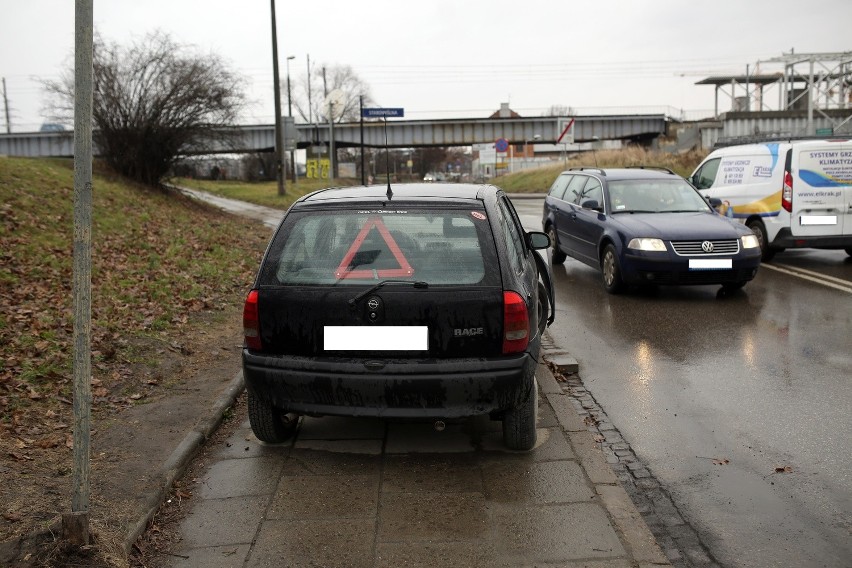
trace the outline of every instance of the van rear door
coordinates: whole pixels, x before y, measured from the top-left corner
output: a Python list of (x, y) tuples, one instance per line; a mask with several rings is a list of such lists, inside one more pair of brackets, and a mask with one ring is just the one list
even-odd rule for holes
[(795, 148), (794, 161), (791, 222), (791, 231), (794, 236), (810, 237), (815, 236), (835, 236), (852, 234), (852, 144), (848, 141), (824, 141), (812, 144), (805, 143)]

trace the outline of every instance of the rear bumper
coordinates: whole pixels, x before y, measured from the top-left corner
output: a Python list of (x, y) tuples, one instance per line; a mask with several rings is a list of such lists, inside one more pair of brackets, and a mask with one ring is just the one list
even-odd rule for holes
[(663, 285), (709, 285), (744, 282), (752, 280), (756, 274), (760, 263), (760, 249), (754, 249), (748, 253), (740, 253), (732, 258), (731, 269), (719, 270), (689, 270), (689, 257), (679, 257), (672, 255), (665, 255), (655, 258), (647, 256), (626, 253), (622, 270), (624, 280), (631, 283), (647, 283)]
[(812, 236), (793, 236), (788, 226), (780, 230), (770, 245), (774, 248), (812, 248), (835, 249), (843, 249), (852, 247), (852, 234), (848, 235)]
[(493, 413), (514, 407), (529, 396), (534, 382), (535, 360), (527, 353), (496, 359), (432, 360), (428, 361), (325, 358), (259, 355), (243, 349), (243, 372), (248, 390), (286, 412), (315, 415), (368, 416), (395, 418), (453, 418)]

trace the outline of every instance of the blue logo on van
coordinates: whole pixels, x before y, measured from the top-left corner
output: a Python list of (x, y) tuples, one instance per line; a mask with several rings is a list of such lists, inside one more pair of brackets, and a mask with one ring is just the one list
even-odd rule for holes
[[(772, 163), (770, 167), (770, 177), (771, 175), (771, 171), (773, 171), (778, 161), (779, 145), (778, 143), (768, 143), (764, 145), (767, 147), (772, 158)], [(757, 174), (755, 171), (755, 177)], [(763, 175), (759, 177), (764, 177)]]

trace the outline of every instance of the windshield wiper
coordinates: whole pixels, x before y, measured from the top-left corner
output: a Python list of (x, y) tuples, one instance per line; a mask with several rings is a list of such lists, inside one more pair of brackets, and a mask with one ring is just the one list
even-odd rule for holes
[(424, 281), (398, 280), (390, 279), (379, 282), (366, 290), (360, 293), (348, 301), (349, 305), (354, 308), (358, 302), (366, 296), (372, 293), (387, 284), (402, 284), (411, 285), (416, 288), (428, 288), (428, 283)]
[(628, 213), (632, 214), (637, 213), (657, 213), (657, 211), (647, 210), (617, 210), (612, 212), (613, 214), (618, 213)]

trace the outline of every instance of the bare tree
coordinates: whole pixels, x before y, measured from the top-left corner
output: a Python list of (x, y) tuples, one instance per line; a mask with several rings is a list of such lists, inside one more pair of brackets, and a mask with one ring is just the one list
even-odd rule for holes
[(572, 116), (576, 114), (575, 109), (569, 106), (563, 105), (552, 105), (543, 114), (543, 116)]
[[(95, 40), (94, 57), (93, 136), (100, 153), (115, 170), (124, 175), (150, 185), (156, 185), (180, 155), (207, 148), (214, 141), (227, 143), (229, 131), (245, 101), (241, 77), (229, 70), (221, 58), (213, 54), (202, 55), (174, 42), (168, 34), (155, 32), (127, 48), (106, 42), (100, 37)], [(74, 73), (70, 70), (65, 72), (60, 80), (45, 82), (45, 88), (52, 97), (54, 113), (59, 120), (66, 120), (73, 116), (74, 98)]]
[[(364, 106), (370, 106), (376, 104), (370, 93), (370, 88), (355, 72), (350, 65), (320, 65), (312, 66), (310, 76), (303, 75), (298, 82), (293, 104), (302, 122), (328, 123), (328, 107), (325, 103), (325, 95), (336, 90), (343, 93), (343, 109), (336, 109), (336, 122), (347, 122), (356, 121), (360, 119), (359, 98), (363, 97)], [(309, 110), (308, 87), (309, 80), (311, 95)]]

